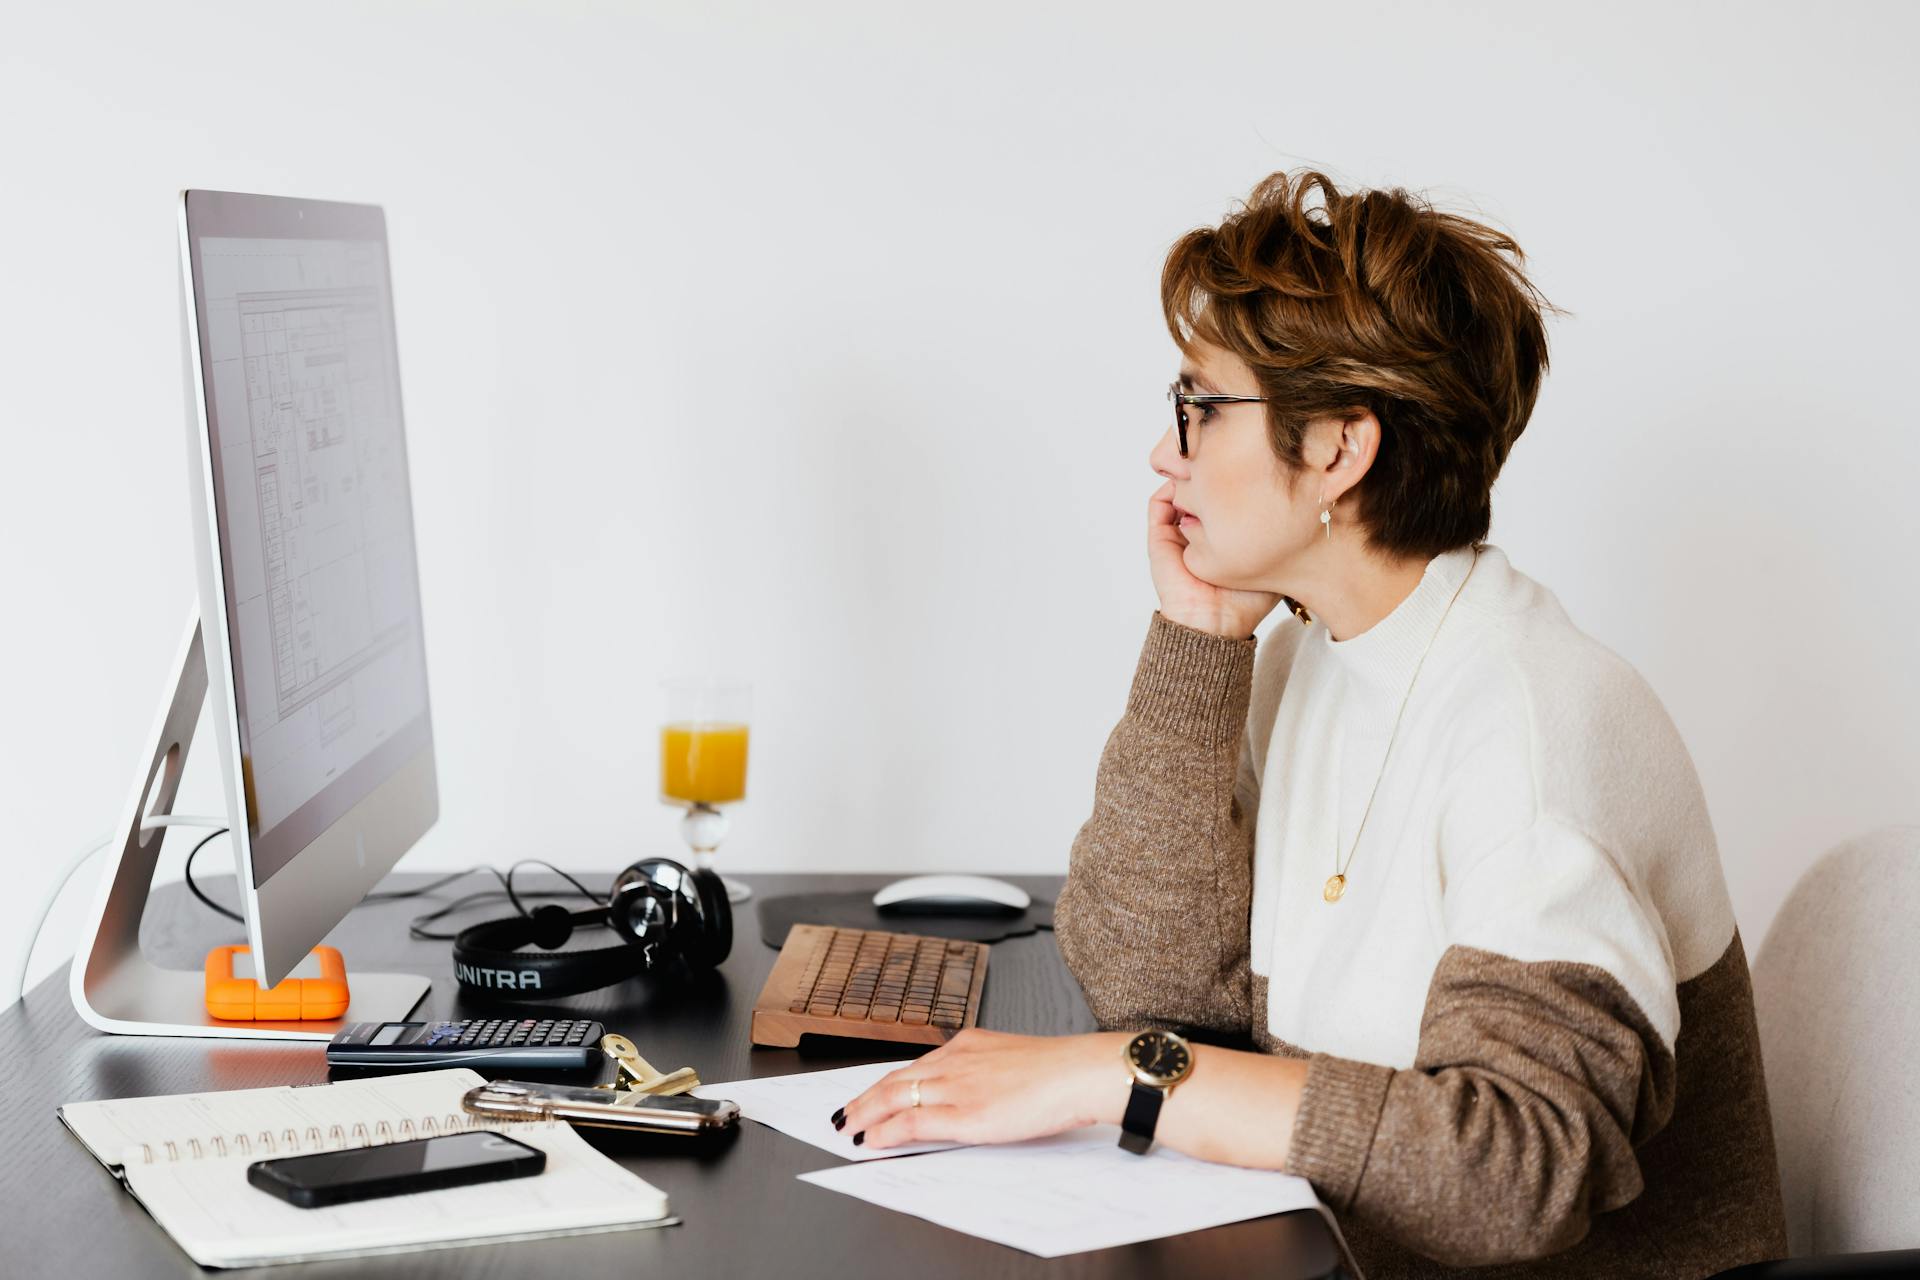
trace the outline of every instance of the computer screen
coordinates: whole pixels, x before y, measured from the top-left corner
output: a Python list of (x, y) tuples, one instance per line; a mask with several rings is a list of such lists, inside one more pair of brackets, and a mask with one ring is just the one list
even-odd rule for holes
[(200, 635), (212, 732), (219, 747), (248, 936), (260, 981), (270, 985), (286, 975), (438, 819), (438, 799), (385, 217), (377, 206), (190, 189), (181, 196), (181, 242)]
[(197, 238), (197, 284), (216, 517), (230, 632), (234, 705), (255, 885), (263, 883), (430, 740), (425, 663), (385, 240), (204, 235)]

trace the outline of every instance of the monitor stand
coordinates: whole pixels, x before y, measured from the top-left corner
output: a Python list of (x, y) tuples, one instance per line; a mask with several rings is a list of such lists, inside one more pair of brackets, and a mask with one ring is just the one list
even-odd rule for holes
[(217, 1020), (206, 1012), (204, 969), (178, 970), (158, 967), (141, 951), (139, 931), (166, 829), (151, 820), (169, 816), (207, 690), (208, 677), (198, 613), (191, 616), (176, 664), (172, 693), (163, 705), (151, 737), (151, 754), (117, 831), (121, 847), (97, 895), (91, 934), (72, 962), (70, 988), (76, 1010), (87, 1023), (109, 1033), (273, 1040), (328, 1040), (348, 1022), (404, 1021), (430, 988), (430, 980), (419, 975), (348, 972), (351, 1003), (341, 1018), (321, 1021), (236, 1022)]

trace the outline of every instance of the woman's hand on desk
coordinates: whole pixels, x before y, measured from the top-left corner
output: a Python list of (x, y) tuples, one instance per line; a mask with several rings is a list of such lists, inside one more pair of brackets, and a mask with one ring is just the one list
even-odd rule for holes
[[(881, 1079), (845, 1107), (834, 1123), (862, 1145), (883, 1148), (925, 1141), (952, 1141), (975, 1144), (1013, 1142), (1097, 1123), (1119, 1123), (1131, 1088), (1122, 1057), (1128, 1033), (1099, 1033), (1071, 1036), (1025, 1036), (968, 1028), (942, 1046)], [(913, 1106), (913, 1087), (917, 1081), (921, 1106)]]

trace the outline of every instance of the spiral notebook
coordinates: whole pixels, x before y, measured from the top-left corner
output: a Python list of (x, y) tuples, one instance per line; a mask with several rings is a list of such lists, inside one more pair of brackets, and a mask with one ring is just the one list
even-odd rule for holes
[[(592, 1148), (565, 1123), (548, 1121), (500, 1124), (463, 1113), (461, 1095), (485, 1080), (470, 1069), (456, 1069), (320, 1085), (71, 1103), (57, 1110), (62, 1121), (194, 1260), (202, 1266), (223, 1268), (669, 1224), (667, 1195)], [(248, 1184), (246, 1167), (254, 1161), (285, 1155), (433, 1136), (477, 1127), (504, 1130), (547, 1153), (547, 1169), (533, 1177), (370, 1200), (319, 1209), (300, 1209)]]

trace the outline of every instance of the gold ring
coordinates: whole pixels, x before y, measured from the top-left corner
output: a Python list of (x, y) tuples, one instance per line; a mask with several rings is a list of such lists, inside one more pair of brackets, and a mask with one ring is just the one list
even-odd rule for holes
[(910, 1081), (910, 1104), (913, 1108), (917, 1108), (921, 1106), (921, 1098), (920, 1083), (918, 1079)]

